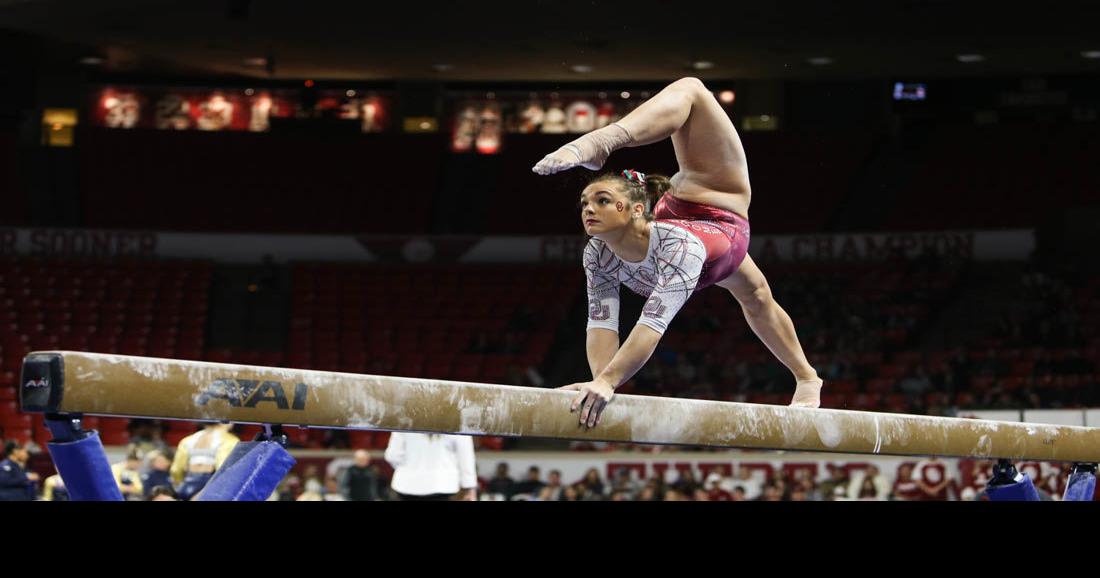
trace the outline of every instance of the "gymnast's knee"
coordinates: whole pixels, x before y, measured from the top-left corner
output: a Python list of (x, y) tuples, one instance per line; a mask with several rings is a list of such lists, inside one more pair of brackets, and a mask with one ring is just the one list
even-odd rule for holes
[(755, 316), (766, 312), (775, 302), (769, 285), (766, 281), (739, 295), (735, 293), (734, 295), (745, 310), (746, 314)]
[(682, 91), (692, 96), (693, 99), (702, 96), (710, 96), (710, 92), (699, 78), (692, 77), (683, 77), (669, 85), (678, 91)]

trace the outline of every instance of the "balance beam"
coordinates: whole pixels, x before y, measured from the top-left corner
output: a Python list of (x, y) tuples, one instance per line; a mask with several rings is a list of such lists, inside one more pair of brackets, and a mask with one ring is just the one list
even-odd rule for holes
[(369, 375), (64, 351), (31, 352), (24, 359), (20, 389), (23, 412), (33, 412), (307, 426), (321, 428), (435, 432), (459, 434), (848, 453), (1086, 462), (1100, 462), (1100, 428), (1061, 426), (829, 409), (821, 409), (616, 394), (596, 428), (583, 429), (568, 408), (575, 393), (558, 390), (403, 377)]

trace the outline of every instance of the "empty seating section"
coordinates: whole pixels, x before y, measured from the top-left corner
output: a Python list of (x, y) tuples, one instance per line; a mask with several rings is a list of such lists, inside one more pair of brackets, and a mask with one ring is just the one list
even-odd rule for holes
[(918, 170), (903, 189), (894, 192), (895, 202), (888, 213), (881, 215), (880, 230), (1031, 227), (1041, 223), (1049, 210), (1063, 210), (1084, 204), (1087, 197), (1100, 189), (1100, 167), (1095, 161), (1100, 148), (1100, 136), (1093, 127), (1069, 125), (1054, 128), (1010, 126), (975, 127), (971, 126), (946, 126), (935, 129), (919, 152), (924, 170)]
[(871, 153), (872, 138), (870, 133), (860, 132), (843, 133), (799, 132), (750, 132), (740, 135), (746, 151), (753, 195), (750, 219), (760, 233), (777, 234), (823, 230), (852, 186), (854, 178)]
[(287, 359), (293, 367), (405, 376), (508, 383), (513, 372), (542, 363), (584, 276), (573, 269), (469, 265), (412, 269), (301, 264), (294, 271), (292, 317)]
[[(64, 349), (201, 360), (203, 356), (208, 295), (212, 271), (211, 264), (164, 261), (87, 261), (19, 259), (0, 261), (0, 389), (0, 421), (5, 437), (32, 437), (45, 440), (40, 416), (27, 416), (14, 413), (17, 383), (22, 357), (31, 350)], [(103, 434), (105, 443), (125, 443), (127, 420), (103, 418), (95, 421)]]

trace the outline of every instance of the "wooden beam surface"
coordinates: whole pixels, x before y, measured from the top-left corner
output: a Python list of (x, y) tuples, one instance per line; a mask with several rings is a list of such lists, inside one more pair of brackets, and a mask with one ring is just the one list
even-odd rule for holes
[(573, 393), (556, 390), (405, 377), (367, 375), (65, 351), (35, 352), (25, 357), (20, 389), (23, 411), (307, 426), (325, 428), (392, 430), (625, 442), (850, 453), (1100, 462), (1100, 428), (1061, 426), (828, 409), (810, 409), (779, 406), (617, 394), (606, 409), (600, 425), (590, 430), (579, 427), (577, 415), (568, 412)]

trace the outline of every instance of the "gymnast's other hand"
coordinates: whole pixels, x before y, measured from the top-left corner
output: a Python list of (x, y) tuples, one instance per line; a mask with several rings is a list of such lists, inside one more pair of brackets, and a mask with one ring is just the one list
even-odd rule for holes
[(595, 427), (599, 423), (604, 409), (611, 400), (615, 390), (610, 383), (598, 379), (593, 381), (570, 384), (558, 389), (578, 391), (571, 404), (569, 412), (574, 412), (580, 409), (579, 424), (588, 428)]

